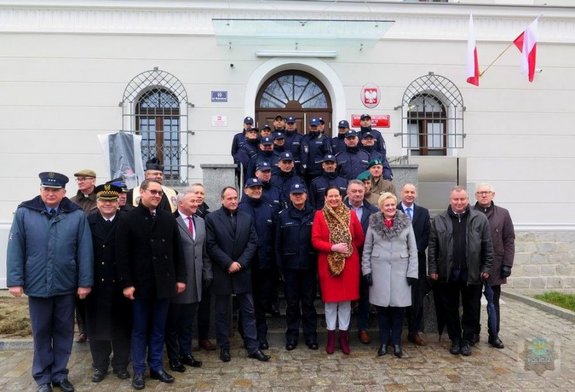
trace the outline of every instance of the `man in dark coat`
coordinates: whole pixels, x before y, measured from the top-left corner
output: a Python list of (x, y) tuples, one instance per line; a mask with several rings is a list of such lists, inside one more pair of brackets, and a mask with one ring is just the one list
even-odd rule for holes
[(331, 186), (337, 186), (342, 196), (345, 194), (347, 187), (348, 180), (337, 175), (337, 160), (335, 156), (331, 154), (328, 154), (323, 157), (322, 166), (323, 174), (313, 179), (311, 182), (309, 193), (309, 201), (313, 208), (317, 210), (323, 208), (325, 203), (325, 190)]
[(317, 315), (314, 303), (317, 289), (317, 253), (311, 243), (311, 232), (315, 211), (307, 201), (307, 192), (304, 184), (294, 184), (290, 191), (290, 201), (287, 208), (279, 213), (276, 221), (275, 236), (275, 248), (277, 263), (285, 282), (285, 293), (287, 305), (286, 312), (286, 349), (290, 351), (295, 349), (298, 343), (300, 322), (302, 325), (305, 342), (309, 349), (318, 350), (317, 333)]
[(251, 271), (251, 263), (257, 249), (257, 236), (253, 220), (249, 215), (238, 210), (238, 191), (232, 187), (225, 187), (221, 193), (221, 208), (209, 214), (206, 218), (207, 242), (207, 250), (212, 262), (213, 278), (213, 292), (216, 296), (215, 305), (217, 342), (220, 348), (220, 359), (224, 362), (231, 361), (229, 335), (229, 308), (231, 295), (235, 294), (239, 303), (243, 328), (244, 344), (248, 352), (248, 356), (265, 362), (271, 358), (260, 351), (256, 330), (252, 292)]
[(425, 346), (425, 341), (421, 335), (423, 328), (423, 299), (430, 289), (427, 279), (426, 256), (426, 250), (429, 242), (430, 224), (430, 218), (429, 211), (425, 208), (416, 204), (417, 190), (413, 184), (408, 183), (403, 186), (401, 190), (401, 202), (397, 204), (397, 208), (406, 214), (411, 221), (417, 245), (418, 255), (418, 281), (411, 285), (412, 299), (412, 304), (408, 312), (408, 340), (413, 343), (420, 346)]
[[(499, 336), (500, 322), (500, 306), (501, 284), (506, 284), (506, 278), (510, 276), (514, 260), (515, 246), (515, 236), (513, 223), (508, 210), (495, 205), (493, 201), (495, 194), (493, 187), (489, 184), (478, 184), (475, 195), (477, 200), (474, 209), (483, 213), (487, 216), (489, 222), (494, 250), (493, 268), (489, 277), (484, 283), (484, 294), (487, 301), (489, 344), (496, 348), (503, 349), (504, 345)], [(477, 335), (474, 340), (479, 341), (480, 324), (477, 329)]]
[[(366, 233), (369, 225), (369, 216), (379, 211), (379, 209), (368, 202), (365, 198), (365, 186), (361, 180), (354, 179), (348, 182), (347, 193), (345, 203), (349, 208), (355, 212), (362, 226), (364, 234)], [(369, 310), (370, 306), (369, 299), (369, 285), (362, 278), (360, 281), (360, 297), (358, 301), (357, 314), (358, 337), (361, 343), (366, 344), (370, 343), (371, 339), (367, 331), (369, 322)], [(361, 260), (361, 255), (363, 248), (358, 249)]]
[(118, 198), (123, 189), (111, 184), (105, 184), (95, 188), (97, 204), (95, 212), (88, 216), (88, 221), (91, 230), (94, 253), (94, 286), (91, 293), (86, 300), (86, 310), (87, 330), (90, 337), (89, 343), (93, 361), (93, 371), (92, 382), (99, 383), (106, 377), (110, 363), (110, 356), (113, 350), (112, 366), (113, 372), (121, 379), (126, 379), (130, 377), (127, 368), (129, 363), (131, 323), (131, 302), (123, 296), (117, 267), (115, 251), (116, 230), (120, 216)]
[[(493, 249), (488, 221), (484, 214), (469, 208), (468, 194), (463, 187), (455, 186), (450, 193), (450, 204), (447, 210), (434, 218), (431, 224), (428, 251), (428, 273), (431, 279), (439, 282), (441, 296), (440, 300), (444, 310), (449, 337), (452, 343), (449, 350), (451, 354), (467, 356), (471, 355), (471, 345), (478, 323), (482, 285), (483, 281), (489, 278), (493, 261)], [(463, 308), (463, 313), (460, 317), (460, 301)]]
[(154, 180), (144, 180), (140, 186), (140, 204), (126, 215), (119, 223), (117, 230), (117, 256), (124, 296), (133, 301), (133, 324), (131, 338), (131, 348), (134, 374), (131, 385), (136, 389), (143, 389), (145, 385), (144, 373), (147, 359), (151, 377), (170, 384), (175, 379), (163, 369), (163, 350), (168, 309), (172, 297), (185, 290), (186, 272), (181, 250), (180, 237), (175, 217), (166, 210), (159, 208), (163, 193), (161, 184)]
[(359, 174), (368, 169), (369, 161), (369, 154), (359, 148), (358, 144), (359, 142), (357, 132), (351, 130), (346, 133), (344, 141), (346, 148), (345, 150), (337, 155), (338, 174), (348, 180), (356, 179)]

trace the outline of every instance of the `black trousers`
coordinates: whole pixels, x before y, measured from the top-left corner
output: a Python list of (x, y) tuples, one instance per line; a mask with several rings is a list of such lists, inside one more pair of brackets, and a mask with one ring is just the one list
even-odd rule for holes
[[(239, 305), (240, 318), (242, 326), (242, 335), (245, 347), (249, 353), (255, 353), (259, 348), (259, 343), (257, 339), (257, 333), (254, 313), (253, 298), (251, 293), (235, 294)], [(215, 300), (215, 315), (217, 343), (220, 348), (230, 349), (230, 343), (229, 339), (230, 333), (230, 328), (231, 294), (229, 295), (216, 295)]]
[(166, 329), (166, 334), (165, 339), (167, 352), (169, 360), (176, 360), (181, 355), (192, 355), (192, 346), (193, 326), (194, 320), (198, 307), (198, 303), (181, 304), (171, 303), (169, 308)]
[(297, 343), (301, 323), (305, 340), (307, 342), (317, 342), (317, 315), (314, 303), (317, 291), (317, 279), (315, 269), (284, 269), (283, 274), (285, 283), (284, 288), (287, 305), (286, 312), (286, 319), (287, 327), (285, 336), (287, 342), (292, 342)]
[(380, 344), (383, 345), (389, 343), (393, 345), (401, 345), (401, 337), (403, 322), (405, 311), (405, 307), (386, 307), (376, 306), (378, 316), (379, 332)]
[(419, 275), (418, 280), (411, 286), (412, 304), (408, 309), (407, 313), (408, 319), (408, 333), (410, 336), (414, 336), (419, 332), (423, 331), (423, 304), (425, 296), (432, 290), (426, 276), (425, 275)]
[(266, 269), (252, 268), (252, 292), (254, 304), (254, 313), (256, 322), (257, 338), (260, 341), (267, 338), (267, 334), (268, 328), (266, 318), (266, 309), (269, 309), (273, 300), (272, 295), (273, 287), (277, 285), (277, 280), (272, 279), (272, 275), (275, 277), (271, 269)]
[[(462, 339), (471, 343), (479, 322), (478, 318), (479, 314), (482, 291), (482, 284), (472, 285), (464, 281), (454, 282), (442, 283), (441, 293), (441, 297), (445, 312), (445, 319), (448, 331), (449, 338), (453, 341), (458, 341)], [(463, 312), (461, 318), (459, 311), (460, 303), (463, 308)]]
[[(89, 342), (93, 363), (93, 368), (106, 372), (107, 372), (111, 361), (112, 368), (114, 372), (122, 370), (126, 370), (129, 364), (130, 356), (130, 331), (127, 331), (120, 328), (115, 328), (112, 332), (112, 340), (95, 340), (90, 338)], [(113, 357), (110, 362), (110, 356), (113, 352)]]
[(206, 285), (204, 284), (202, 288), (202, 299), (199, 305), (197, 313), (198, 340), (204, 340), (209, 339), (209, 333), (211, 317), (211, 302), (212, 298), (211, 293), (211, 285)]

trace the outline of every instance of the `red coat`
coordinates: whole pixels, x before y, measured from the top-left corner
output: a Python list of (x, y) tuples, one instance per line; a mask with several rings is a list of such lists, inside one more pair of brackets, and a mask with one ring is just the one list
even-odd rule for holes
[(346, 259), (344, 270), (339, 276), (331, 276), (328, 265), (327, 257), (333, 244), (329, 242), (329, 230), (322, 210), (318, 210), (315, 214), (314, 221), (312, 227), (312, 245), (319, 251), (318, 260), (318, 273), (323, 302), (336, 302), (357, 300), (359, 297), (360, 273), (360, 259), (358, 249), (364, 242), (364, 235), (362, 227), (354, 211), (351, 211), (350, 218), (350, 229), (352, 237), (353, 252), (351, 256)]

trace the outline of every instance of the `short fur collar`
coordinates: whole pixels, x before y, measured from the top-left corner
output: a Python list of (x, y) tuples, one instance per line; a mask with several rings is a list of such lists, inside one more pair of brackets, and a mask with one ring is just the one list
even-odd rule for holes
[(398, 209), (393, 220), (393, 225), (391, 228), (387, 228), (384, 223), (384, 218), (382, 212), (378, 212), (370, 215), (369, 220), (369, 226), (379, 235), (384, 238), (390, 239), (396, 237), (407, 227), (412, 223), (407, 216), (401, 211)]

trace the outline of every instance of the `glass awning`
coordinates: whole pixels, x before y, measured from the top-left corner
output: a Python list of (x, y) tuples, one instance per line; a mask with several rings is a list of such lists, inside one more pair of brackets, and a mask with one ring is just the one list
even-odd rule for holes
[(353, 45), (372, 46), (383, 37), (386, 32), (396, 21), (390, 20), (353, 20), (299, 19), (247, 19), (213, 18), (214, 30), (218, 45), (232, 46), (239, 45), (252, 45), (272, 47), (332, 47), (330, 48)]

